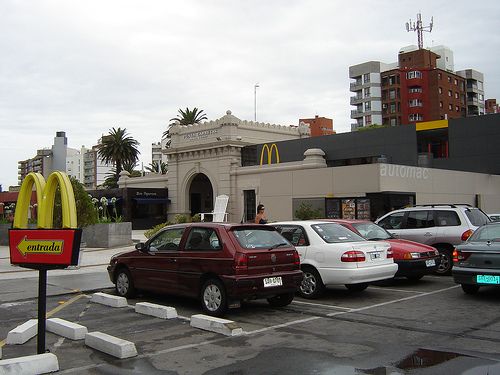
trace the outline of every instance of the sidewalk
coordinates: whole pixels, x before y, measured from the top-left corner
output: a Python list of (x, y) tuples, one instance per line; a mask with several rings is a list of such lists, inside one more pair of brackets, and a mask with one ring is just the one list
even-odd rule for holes
[[(79, 266), (60, 270), (50, 270), (47, 274), (47, 295), (56, 295), (70, 293), (77, 291), (87, 291), (113, 287), (108, 275), (107, 269), (110, 259), (113, 255), (121, 252), (133, 250), (136, 242), (145, 242), (144, 230), (139, 231), (133, 231), (132, 238), (134, 244), (126, 246), (113, 248), (81, 248), (79, 262)], [(22, 299), (36, 297), (38, 292), (38, 281), (39, 271), (10, 265), (10, 252), (8, 246), (0, 246), (0, 279), (1, 283), (0, 294), (0, 302), (12, 301)]]

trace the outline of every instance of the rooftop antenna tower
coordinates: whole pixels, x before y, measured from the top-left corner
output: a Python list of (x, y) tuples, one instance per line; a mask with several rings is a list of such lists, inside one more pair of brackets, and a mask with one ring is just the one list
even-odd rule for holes
[(419, 49), (423, 49), (423, 31), (431, 32), (433, 27), (433, 17), (431, 17), (431, 20), (429, 25), (425, 26), (423, 26), (421, 18), (421, 13), (417, 13), (417, 20), (418, 21), (414, 22), (410, 19), (406, 24), (406, 28), (407, 32), (414, 31), (418, 32), (417, 33), (418, 39), (418, 47)]

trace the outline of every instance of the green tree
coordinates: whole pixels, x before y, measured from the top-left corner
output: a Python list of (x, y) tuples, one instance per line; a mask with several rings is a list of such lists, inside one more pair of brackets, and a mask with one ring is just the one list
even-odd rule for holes
[(159, 166), (157, 161), (153, 161), (153, 162), (149, 164), (146, 168), (146, 170), (150, 172), (157, 173), (160, 171), (161, 174), (166, 174), (167, 170), (167, 165), (165, 162), (161, 161)]
[[(95, 209), (90, 196), (85, 190), (83, 185), (74, 177), (70, 176), (70, 180), (73, 188), (76, 206), (78, 227), (82, 228), (97, 223), (97, 213)], [(62, 228), (62, 212), (60, 190), (58, 186), (56, 193), (53, 219), (54, 221), (54, 228)]]
[(304, 220), (317, 219), (322, 217), (322, 213), (320, 209), (313, 209), (311, 205), (303, 202), (295, 212), (295, 217), (300, 220)]
[(120, 172), (125, 169), (126, 164), (134, 166), (137, 162), (140, 153), (138, 149), (139, 142), (127, 134), (126, 129), (122, 129), (119, 127), (118, 129), (112, 128), (108, 135), (102, 137), (102, 141), (98, 148), (98, 156), (105, 162), (114, 164), (114, 172), (116, 181), (118, 181)]
[(207, 117), (203, 110), (200, 110), (196, 107), (190, 110), (187, 106), (185, 110), (179, 109), (177, 117), (170, 119), (170, 123), (167, 129), (163, 134), (162, 138), (167, 140), (166, 144), (166, 148), (170, 148), (170, 126), (177, 124), (185, 126), (192, 124), (200, 124), (203, 120), (207, 120)]

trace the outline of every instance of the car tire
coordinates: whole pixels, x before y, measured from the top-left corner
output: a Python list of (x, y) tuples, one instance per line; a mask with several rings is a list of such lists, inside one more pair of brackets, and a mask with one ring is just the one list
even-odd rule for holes
[(271, 307), (280, 308), (280, 307), (284, 307), (288, 305), (293, 301), (294, 297), (294, 293), (283, 293), (285, 294), (280, 294), (276, 296), (267, 299), (268, 302)]
[(368, 288), (368, 283), (358, 283), (356, 284), (346, 284), (345, 287), (351, 292), (361, 292)]
[(115, 288), (118, 295), (122, 297), (129, 298), (133, 297), (136, 291), (132, 277), (128, 269), (122, 268), (117, 271), (115, 281)]
[(411, 275), (413, 276), (409, 276), (405, 277), (410, 281), (411, 281), (415, 282), (418, 281), (422, 279), (424, 275)]
[(227, 309), (227, 300), (225, 288), (222, 282), (218, 279), (213, 278), (208, 280), (203, 284), (200, 295), (201, 304), (204, 312), (209, 315), (219, 317), (223, 316)]
[(323, 293), (325, 288), (323, 283), (321, 277), (318, 272), (315, 268), (309, 266), (302, 269), (304, 276), (302, 281), (298, 290), (299, 295), (304, 298), (309, 299), (314, 299), (319, 297)]
[(479, 290), (479, 286), (474, 284), (461, 284), (462, 289), (464, 293), (472, 295), (476, 294)]
[(441, 275), (450, 275), (453, 264), (452, 257), (452, 252), (448, 249), (441, 247), (437, 247), (441, 257), (439, 266), (435, 272), (436, 274)]

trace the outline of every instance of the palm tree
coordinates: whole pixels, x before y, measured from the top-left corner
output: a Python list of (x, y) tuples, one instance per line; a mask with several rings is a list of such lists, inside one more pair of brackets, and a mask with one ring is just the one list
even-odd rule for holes
[(170, 123), (168, 128), (163, 134), (162, 138), (167, 139), (166, 149), (170, 147), (170, 135), (169, 131), (171, 126), (177, 124), (185, 126), (192, 124), (200, 124), (203, 120), (207, 120), (207, 117), (203, 110), (199, 110), (196, 106), (192, 111), (187, 106), (185, 110), (180, 109), (178, 110), (179, 114), (177, 117), (170, 119)]
[(154, 161), (148, 165), (146, 168), (147, 171), (155, 173), (159, 173), (159, 170), (161, 174), (166, 174), (167, 170), (167, 165), (165, 162), (161, 161), (159, 166), (157, 161)]
[(119, 127), (118, 129), (112, 128), (108, 135), (102, 137), (102, 141), (98, 148), (98, 156), (106, 163), (111, 163), (115, 166), (114, 171), (116, 182), (119, 178), (119, 174), (124, 168), (124, 166), (134, 166), (138, 160), (138, 156), (140, 153), (138, 149), (139, 142), (128, 135), (126, 129), (122, 129)]

